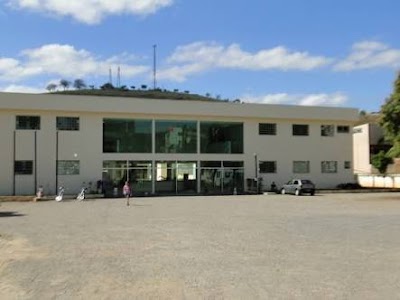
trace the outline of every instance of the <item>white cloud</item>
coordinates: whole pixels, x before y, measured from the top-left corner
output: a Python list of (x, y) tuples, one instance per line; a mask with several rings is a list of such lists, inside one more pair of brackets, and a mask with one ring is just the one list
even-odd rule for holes
[(324, 93), (316, 94), (292, 94), (282, 93), (262, 95), (261, 96), (245, 95), (239, 98), (244, 102), (249, 103), (271, 104), (290, 105), (317, 106), (340, 106), (348, 101), (348, 97), (344, 93), (336, 92), (338, 93), (328, 94)]
[(217, 43), (207, 42), (197, 42), (177, 47), (174, 53), (166, 60), (172, 66), (159, 70), (159, 78), (180, 81), (184, 81), (190, 75), (217, 68), (239, 69), (256, 71), (261, 70), (281, 70), (285, 71), (292, 70), (307, 71), (325, 66), (331, 62), (331, 59), (321, 56), (313, 56), (306, 52), (293, 52), (282, 46), (268, 49), (263, 49), (257, 52), (253, 53), (243, 51), (238, 44), (232, 44), (226, 47)]
[(106, 15), (114, 15), (129, 14), (145, 16), (154, 13), (162, 8), (172, 5), (174, 0), (8, 0), (9, 4), (14, 7), (47, 13), (47, 14), (63, 16), (70, 16), (80, 22), (88, 24), (98, 24)]
[(382, 43), (371, 41), (365, 41), (363, 42), (356, 43), (352, 46), (352, 50), (348, 57), (338, 63), (334, 66), (334, 70), (339, 71), (349, 71), (361, 69), (382, 68), (400, 68), (400, 49), (395, 49), (391, 48), (387, 45)]
[(49, 44), (39, 48), (23, 50), (21, 53), (22, 60), (18, 60), (13, 58), (0, 58), (0, 79), (4, 81), (18, 81), (30, 77), (41, 75), (56, 75), (62, 77), (71, 77), (75, 78), (89, 76), (103, 76), (108, 75), (110, 66), (115, 71), (119, 65), (124, 77), (131, 77), (148, 72), (150, 67), (141, 65), (134, 65), (126, 63), (127, 59), (125, 54), (120, 57), (114, 56), (108, 59), (101, 59), (96, 57), (91, 53), (82, 49), (80, 51), (69, 45)]
[(33, 94), (40, 93), (45, 93), (46, 91), (45, 89), (21, 85), (11, 85), (4, 87), (0, 87), (0, 91), (4, 92), (17, 93), (35, 93)]

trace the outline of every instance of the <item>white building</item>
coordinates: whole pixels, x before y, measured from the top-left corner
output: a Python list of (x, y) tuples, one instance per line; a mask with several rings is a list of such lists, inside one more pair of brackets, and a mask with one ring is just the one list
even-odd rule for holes
[(75, 96), (48, 94), (41, 95), (0, 93), (0, 124), (1, 152), (0, 195), (13, 195), (34, 194), (38, 186), (43, 186), (46, 194), (55, 194), (58, 186), (64, 186), (67, 193), (76, 193), (83, 184), (96, 191), (98, 185), (109, 195), (120, 192), (120, 188), (127, 179), (132, 185), (134, 192), (149, 194), (222, 193), (243, 192), (248, 189), (248, 179), (262, 177), (264, 189), (268, 188), (273, 181), (279, 186), (294, 177), (311, 179), (320, 188), (332, 188), (338, 184), (353, 181), (353, 160), (352, 127), (358, 117), (357, 109), (215, 102), (145, 99), (117, 97)]

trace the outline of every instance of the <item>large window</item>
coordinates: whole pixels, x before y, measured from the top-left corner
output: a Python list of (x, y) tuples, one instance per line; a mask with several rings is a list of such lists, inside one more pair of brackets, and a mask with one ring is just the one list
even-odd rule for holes
[(293, 124), (292, 127), (293, 136), (308, 136), (309, 134), (309, 126), (307, 125), (297, 124)]
[(321, 164), (321, 172), (324, 173), (337, 173), (337, 161), (322, 161)]
[(201, 153), (243, 153), (243, 123), (212, 122), (201, 122), (200, 126), (201, 136)]
[(57, 125), (57, 130), (75, 131), (79, 131), (79, 117), (57, 117), (56, 121)]
[(19, 130), (40, 130), (40, 117), (38, 116), (16, 116), (16, 129)]
[(197, 121), (156, 121), (156, 153), (197, 153)]
[(152, 121), (150, 120), (115, 119), (103, 119), (103, 152), (108, 153), (152, 153)]
[(14, 162), (14, 171), (16, 175), (29, 175), (33, 174), (33, 161), (21, 160)]
[(260, 173), (276, 173), (276, 161), (260, 161), (259, 164), (259, 169)]
[(310, 171), (310, 162), (308, 161), (293, 161), (293, 173), (309, 173)]
[(240, 193), (244, 192), (244, 170), (242, 161), (201, 161), (201, 167), (200, 171), (201, 177), (201, 192), (208, 194), (232, 194), (236, 192)]
[(80, 171), (80, 162), (76, 160), (61, 160), (57, 162), (57, 169), (58, 175), (79, 175)]
[(321, 125), (321, 136), (334, 136), (334, 125)]
[(274, 123), (259, 123), (259, 134), (262, 135), (276, 135), (276, 124)]

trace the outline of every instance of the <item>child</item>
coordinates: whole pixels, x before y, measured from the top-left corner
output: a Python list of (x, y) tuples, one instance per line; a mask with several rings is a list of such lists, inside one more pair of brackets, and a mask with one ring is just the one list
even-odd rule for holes
[(129, 203), (129, 199), (131, 192), (131, 191), (128, 181), (126, 181), (124, 186), (123, 187), (123, 194), (124, 196), (127, 200), (126, 204), (127, 206), (131, 205)]

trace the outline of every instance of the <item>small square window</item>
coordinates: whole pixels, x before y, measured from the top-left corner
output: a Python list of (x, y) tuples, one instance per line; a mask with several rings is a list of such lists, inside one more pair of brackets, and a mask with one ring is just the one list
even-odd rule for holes
[(32, 175), (33, 173), (33, 161), (15, 161), (14, 166), (14, 171), (16, 175)]
[(80, 163), (81, 162), (72, 160), (70, 161), (66, 161), (68, 160), (62, 161), (62, 160), (57, 162), (57, 171), (58, 175), (79, 175), (80, 171)]
[(259, 135), (276, 135), (276, 124), (272, 123), (259, 123)]
[(292, 127), (293, 136), (308, 136), (309, 134), (309, 126), (307, 125), (297, 124), (293, 124)]
[(321, 136), (334, 136), (334, 125), (321, 125)]
[(16, 129), (19, 130), (40, 130), (40, 117), (38, 116), (16, 116)]
[(344, 164), (344, 169), (350, 169), (351, 167), (351, 162), (349, 161), (345, 161)]
[(260, 173), (276, 173), (276, 161), (260, 161), (259, 166)]
[(310, 171), (310, 162), (308, 161), (293, 161), (293, 173), (309, 173)]
[(337, 173), (337, 161), (322, 161), (321, 164), (321, 172), (324, 173)]
[(349, 133), (350, 131), (350, 127), (348, 126), (337, 126), (337, 132), (340, 133)]
[(74, 131), (78, 131), (79, 129), (79, 117), (57, 117), (56, 124), (57, 122), (57, 130)]

